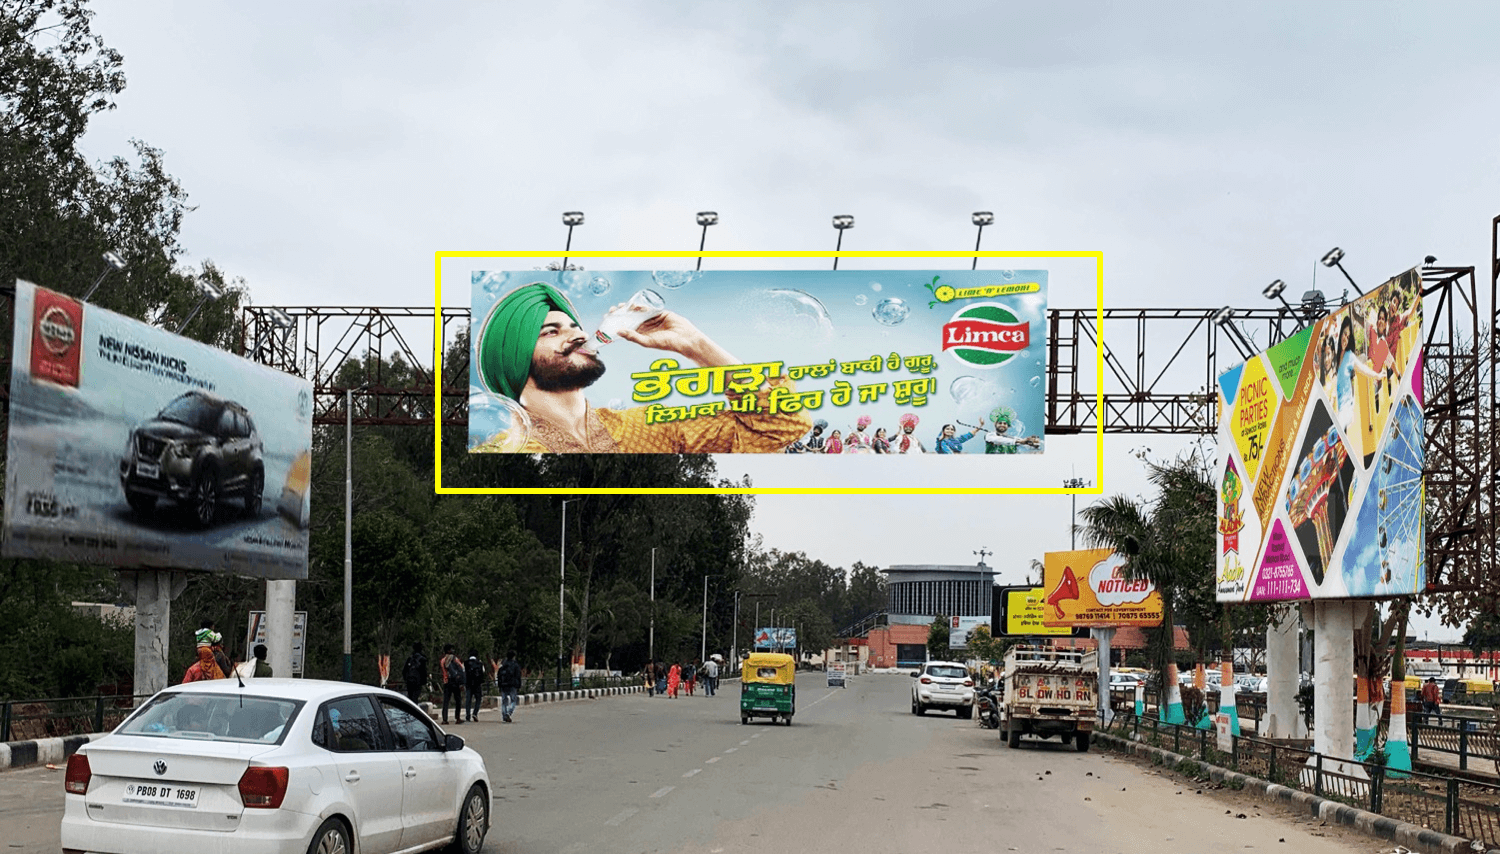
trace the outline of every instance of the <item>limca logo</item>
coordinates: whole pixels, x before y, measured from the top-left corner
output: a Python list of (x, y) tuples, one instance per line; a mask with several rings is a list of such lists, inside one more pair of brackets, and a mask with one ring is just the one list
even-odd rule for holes
[(942, 350), (949, 351), (961, 362), (977, 368), (992, 368), (1001, 365), (1029, 346), (1029, 324), (1021, 320), (1005, 306), (992, 303), (969, 305), (957, 312), (942, 328)]

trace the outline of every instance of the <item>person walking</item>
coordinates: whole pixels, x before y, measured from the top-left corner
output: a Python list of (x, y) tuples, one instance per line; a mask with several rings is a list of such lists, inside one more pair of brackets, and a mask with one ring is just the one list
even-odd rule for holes
[(267, 660), (268, 656), (268, 647), (264, 644), (256, 644), (253, 649), (254, 659), (254, 664), (253, 677), (258, 678), (271, 678), (273, 675), (273, 671)]
[(659, 695), (666, 695), (667, 691), (668, 679), (669, 672), (665, 665), (660, 661), (655, 661), (656, 693)]
[(449, 703), (451, 698), (455, 711), (455, 725), (463, 723), (463, 691), (466, 677), (462, 661), (455, 652), (453, 644), (444, 644), (444, 654), (440, 660), (439, 669), (443, 685), (442, 714), (442, 723), (447, 725)]
[(691, 661), (684, 666), (683, 673), (683, 677), (686, 687), (686, 694), (689, 696), (694, 696), (697, 674), (697, 666)]
[(645, 688), (648, 698), (654, 696), (655, 692), (655, 667), (654, 662), (648, 661), (642, 671), (645, 684)]
[(412, 651), (403, 668), (403, 681), (406, 694), (413, 703), (420, 703), (422, 691), (428, 679), (427, 661), (422, 642), (413, 642)]
[(682, 680), (682, 668), (680, 663), (674, 663), (668, 672), (667, 679), (667, 694), (669, 698), (674, 699), (678, 697), (680, 687)]
[(705, 696), (714, 696), (717, 690), (718, 668), (718, 664), (715, 659), (711, 658), (703, 664), (703, 670), (705, 690)]
[(497, 675), (497, 685), (500, 695), (502, 718), (505, 723), (512, 723), (512, 716), (518, 703), (518, 693), (521, 686), (522, 674), (520, 666), (515, 660), (516, 652), (512, 649), (507, 652), (506, 658), (500, 665)]
[(467, 699), (465, 709), (467, 713), (467, 720), (471, 722), (477, 722), (477, 714), (481, 704), (484, 686), (487, 679), (484, 665), (479, 658), (476, 650), (471, 648), (464, 664)]
[(1442, 719), (1441, 705), (1442, 701), (1441, 689), (1433, 677), (1429, 677), (1423, 685), (1421, 692), (1424, 715), (1436, 715), (1440, 723)]

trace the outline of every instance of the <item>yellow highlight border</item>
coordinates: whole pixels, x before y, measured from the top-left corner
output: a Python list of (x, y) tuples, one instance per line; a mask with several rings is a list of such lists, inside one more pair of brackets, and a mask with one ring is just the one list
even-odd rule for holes
[[(1096, 328), (1103, 331), (1103, 253), (1099, 251), (921, 251), (857, 250), (835, 251), (660, 251), (616, 250), (522, 251), (435, 251), (434, 341), (435, 377), (442, 377), (442, 262), (449, 258), (533, 258), (565, 255), (570, 258), (937, 258), (1093, 258), (1096, 264)], [(1104, 416), (1102, 382), (1096, 383), (1096, 457), (1095, 486), (1088, 488), (1047, 487), (1041, 488), (698, 488), (549, 488), (445, 487), (442, 483), (442, 389), (440, 381), (434, 388), (435, 435), (434, 450), (434, 485), (436, 494), (536, 494), (555, 495), (610, 494), (944, 494), (1103, 495), (1103, 424)], [(1102, 336), (1096, 347), (1096, 377), (1104, 377)]]

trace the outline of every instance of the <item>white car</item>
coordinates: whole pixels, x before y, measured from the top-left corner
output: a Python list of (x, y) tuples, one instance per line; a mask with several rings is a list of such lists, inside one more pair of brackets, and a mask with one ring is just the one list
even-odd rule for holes
[(930, 708), (952, 708), (959, 717), (973, 719), (975, 697), (973, 681), (964, 665), (956, 662), (929, 661), (913, 674), (916, 680), (912, 687), (911, 709), (913, 714), (922, 715)]
[(464, 854), (479, 853), (490, 823), (490, 786), (483, 758), (455, 735), (446, 734), (407, 698), (391, 691), (343, 682), (279, 679), (225, 679), (174, 685), (157, 694), (108, 735), (82, 746), (67, 762), (61, 839), (64, 852), (237, 851), (343, 854), (425, 850), (450, 844)]
[(1133, 691), (1138, 686), (1142, 684), (1142, 680), (1137, 674), (1112, 672), (1110, 675), (1110, 687), (1112, 691), (1117, 690), (1126, 690)]

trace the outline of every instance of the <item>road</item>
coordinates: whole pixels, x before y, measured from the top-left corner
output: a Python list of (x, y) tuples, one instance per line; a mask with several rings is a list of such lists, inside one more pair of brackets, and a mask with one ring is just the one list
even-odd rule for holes
[[(485, 756), (494, 785), (495, 822), (484, 850), (493, 854), (602, 851), (731, 854), (746, 852), (974, 850), (1036, 852), (1238, 852), (1260, 850), (1322, 854), (1392, 851), (1387, 843), (1275, 811), (1237, 792), (1207, 790), (1158, 774), (1147, 766), (1096, 751), (1080, 754), (1056, 742), (1025, 742), (1019, 751), (1003, 747), (996, 733), (946, 713), (909, 714), (910, 677), (879, 674), (852, 679), (849, 689), (825, 688), (818, 673), (801, 677), (798, 714), (792, 727), (739, 722), (737, 691), (672, 700), (638, 695), (519, 708), (513, 725), (491, 720), (452, 728)], [(0, 773), (0, 826), (11, 851), (57, 851), (62, 797), (62, 772), (36, 769)]]

